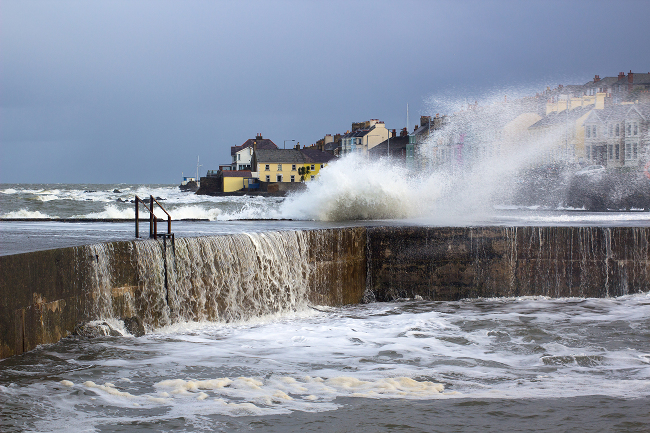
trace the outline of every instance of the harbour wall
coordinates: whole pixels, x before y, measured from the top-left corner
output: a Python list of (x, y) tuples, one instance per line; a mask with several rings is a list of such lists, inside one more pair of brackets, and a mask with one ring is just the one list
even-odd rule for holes
[(241, 234), (170, 240), (135, 240), (35, 252), (0, 257), (0, 358), (20, 354), (42, 344), (53, 343), (71, 333), (78, 324), (96, 320), (139, 318), (148, 330), (182, 321), (238, 321), (261, 315), (297, 310), (308, 305), (341, 305), (419, 297), (440, 301), (478, 297), (527, 296), (572, 297), (611, 297), (650, 291), (649, 228), (640, 227), (442, 227), (358, 227), (350, 228)]

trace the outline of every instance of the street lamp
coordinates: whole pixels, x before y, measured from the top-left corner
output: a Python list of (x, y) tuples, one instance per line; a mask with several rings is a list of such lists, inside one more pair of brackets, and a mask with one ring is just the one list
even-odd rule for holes
[(286, 149), (286, 142), (289, 141), (295, 142), (297, 140), (284, 140), (284, 143), (283, 148)]
[[(372, 136), (376, 136), (382, 138), (382, 135), (376, 134), (369, 134), (365, 136), (366, 138), (366, 146), (367, 150), (366, 155), (367, 157), (369, 154), (369, 137)], [(390, 136), (390, 131), (389, 133), (389, 138)]]

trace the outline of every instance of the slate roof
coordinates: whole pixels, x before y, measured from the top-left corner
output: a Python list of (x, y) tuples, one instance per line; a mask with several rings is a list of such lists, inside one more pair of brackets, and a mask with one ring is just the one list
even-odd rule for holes
[(305, 156), (300, 150), (292, 149), (262, 149), (258, 148), (255, 157), (258, 164), (275, 163), (297, 163), (295, 164), (307, 163)]
[(305, 157), (307, 163), (327, 163), (338, 158), (329, 153), (321, 151), (317, 149), (302, 149), (301, 151)]
[(553, 126), (562, 124), (567, 121), (571, 122), (576, 120), (594, 108), (593, 104), (590, 105), (581, 107), (577, 107), (573, 109), (568, 111), (568, 117), (566, 110), (559, 112), (553, 112), (544, 117), (534, 124), (527, 129), (534, 129)]
[(231, 156), (234, 155), (241, 150), (248, 147), (253, 147), (255, 141), (257, 144), (257, 149), (275, 149), (279, 148), (269, 139), (249, 139), (240, 146), (231, 146)]
[(294, 149), (258, 149), (255, 156), (256, 160), (258, 164), (277, 163), (305, 164), (318, 163), (327, 163), (338, 158), (326, 152), (315, 149), (302, 149), (298, 150)]
[(388, 146), (390, 146), (390, 154), (400, 154), (402, 150), (406, 148), (406, 147), (409, 142), (409, 136), (397, 136), (399, 137), (390, 138), (390, 143), (387, 139), (372, 148), (367, 152), (372, 156), (383, 156), (387, 155), (388, 151)]
[(224, 170), (226, 171), (222, 171), (223, 177), (251, 177), (251, 171), (245, 170), (233, 171), (235, 170)]

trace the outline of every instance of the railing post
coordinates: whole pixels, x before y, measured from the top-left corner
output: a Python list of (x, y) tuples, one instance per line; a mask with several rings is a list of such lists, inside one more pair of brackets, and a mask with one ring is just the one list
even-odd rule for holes
[(153, 225), (154, 223), (153, 238), (156, 239), (157, 239), (157, 219), (154, 213), (154, 199), (153, 195), (150, 195), (150, 201), (151, 213), (153, 216)]
[(154, 232), (155, 226), (155, 217), (153, 211), (153, 196), (150, 196), (150, 223), (150, 238), (153, 237), (155, 238), (155, 230)]
[(139, 239), (139, 198), (136, 194), (135, 199), (135, 237)]

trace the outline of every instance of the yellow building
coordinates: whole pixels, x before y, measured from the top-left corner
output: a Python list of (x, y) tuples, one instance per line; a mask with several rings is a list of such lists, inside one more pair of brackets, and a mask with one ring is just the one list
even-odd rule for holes
[[(253, 170), (252, 177), (257, 177), (260, 181), (270, 183), (288, 183), (314, 180), (319, 174), (321, 169), (325, 167), (331, 161), (337, 159), (333, 155), (316, 149), (256, 149), (253, 154), (252, 165)], [(306, 169), (306, 173), (302, 170)]]
[(241, 190), (248, 187), (251, 180), (251, 172), (243, 170), (241, 171), (226, 171), (228, 170), (222, 172), (223, 179), (222, 188), (222, 192), (233, 192)]

